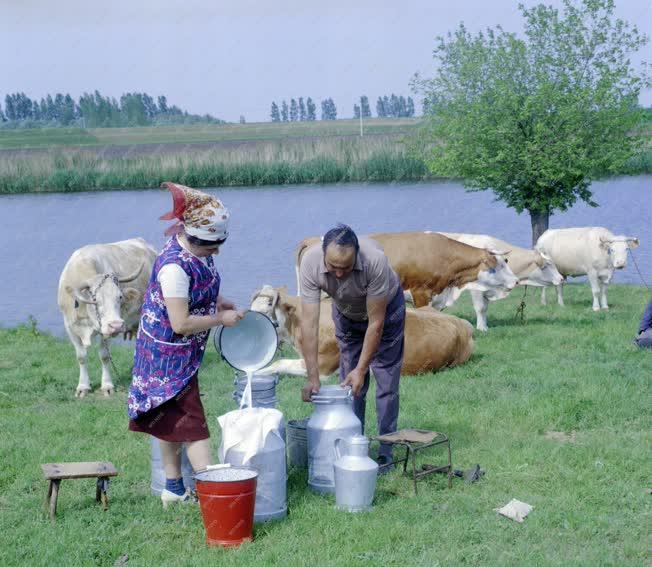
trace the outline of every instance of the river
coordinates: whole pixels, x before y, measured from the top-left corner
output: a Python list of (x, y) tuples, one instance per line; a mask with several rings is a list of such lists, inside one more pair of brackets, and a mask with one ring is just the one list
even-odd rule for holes
[[(529, 247), (531, 236), (529, 215), (514, 212), (495, 200), (492, 192), (466, 192), (459, 182), (443, 181), (412, 184), (354, 184), (209, 189), (232, 210), (231, 235), (216, 259), (222, 278), (222, 293), (243, 307), (248, 305), (252, 293), (264, 284), (287, 285), (292, 294), (296, 291), (293, 252), (298, 241), (307, 236), (322, 234), (338, 222), (348, 223), (359, 233), (417, 230), (433, 230), (490, 234), (517, 245)], [(37, 319), (39, 328), (58, 335), (65, 334), (56, 299), (59, 275), (71, 253), (85, 244), (109, 242), (141, 236), (159, 250), (164, 242), (163, 230), (171, 223), (159, 221), (158, 217), (172, 208), (169, 192), (162, 190), (110, 191), (63, 194), (30, 194), (0, 197), (0, 219), (5, 235), (5, 245), (0, 248), (0, 265), (4, 267), (0, 283), (0, 326), (11, 326), (26, 322), (31, 314)], [(605, 226), (617, 234), (624, 233), (638, 237), (642, 244), (633, 254), (644, 278), (652, 285), (652, 241), (650, 191), (652, 175), (608, 179), (593, 184), (594, 199), (601, 206), (594, 208), (580, 202), (567, 212), (551, 216), (550, 227)], [(643, 284), (630, 256), (627, 268), (615, 274), (615, 283)]]

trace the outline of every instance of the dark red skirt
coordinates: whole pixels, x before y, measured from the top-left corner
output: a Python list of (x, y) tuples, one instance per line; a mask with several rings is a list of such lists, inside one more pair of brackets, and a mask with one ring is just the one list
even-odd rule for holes
[(147, 433), (161, 440), (172, 442), (191, 442), (206, 439), (210, 437), (202, 404), (199, 391), (197, 374), (195, 374), (186, 387), (173, 398), (134, 419), (129, 419), (129, 430), (139, 432)]

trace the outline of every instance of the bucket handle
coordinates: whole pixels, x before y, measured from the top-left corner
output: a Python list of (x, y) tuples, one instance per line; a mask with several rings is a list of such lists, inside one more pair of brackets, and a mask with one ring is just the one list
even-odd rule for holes
[(210, 465), (206, 466), (204, 470), (206, 471), (223, 469), (227, 468), (231, 468), (232, 465), (229, 463), (222, 463), (224, 464), (220, 464)]

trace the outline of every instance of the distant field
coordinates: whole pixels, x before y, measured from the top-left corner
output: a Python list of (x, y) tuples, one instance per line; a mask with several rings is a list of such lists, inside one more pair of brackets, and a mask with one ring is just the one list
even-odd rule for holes
[[(67, 129), (63, 128), (0, 130), (0, 149), (18, 149), (115, 145), (199, 143), (242, 141), (279, 140), (285, 139), (359, 136), (360, 128), (359, 120), (345, 120), (281, 123), (211, 124), (129, 128)], [(419, 122), (417, 118), (385, 119), (376, 118), (363, 120), (364, 134), (391, 134), (406, 133), (413, 129)]]

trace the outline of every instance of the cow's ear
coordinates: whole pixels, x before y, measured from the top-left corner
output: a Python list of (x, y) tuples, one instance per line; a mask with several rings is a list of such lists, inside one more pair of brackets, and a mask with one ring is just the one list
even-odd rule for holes
[(137, 289), (132, 287), (128, 287), (123, 290), (123, 296), (126, 301), (134, 301), (138, 300), (142, 298), (142, 292)]
[(632, 239), (628, 239), (628, 245), (630, 249), (633, 249), (638, 247), (640, 243), (638, 238), (630, 238)]

